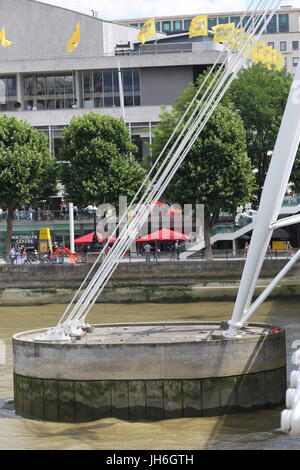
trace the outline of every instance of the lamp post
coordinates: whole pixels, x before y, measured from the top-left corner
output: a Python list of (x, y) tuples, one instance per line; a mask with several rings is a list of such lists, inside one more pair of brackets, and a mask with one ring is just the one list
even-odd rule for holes
[(100, 245), (97, 233), (97, 228), (96, 213), (97, 209), (93, 207), (94, 230), (94, 232), (90, 250), (92, 251), (90, 252), (95, 252), (100, 251), (101, 247), (101, 245)]

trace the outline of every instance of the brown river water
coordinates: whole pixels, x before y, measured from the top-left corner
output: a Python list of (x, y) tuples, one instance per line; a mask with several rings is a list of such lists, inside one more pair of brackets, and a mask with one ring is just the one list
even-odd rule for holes
[[(280, 431), (280, 408), (238, 414), (222, 417), (198, 418), (186, 418), (153, 422), (127, 422), (111, 418), (83, 424), (71, 424), (49, 423), (24, 419), (15, 415), (13, 411), (1, 409), (4, 402), (13, 397), (11, 336), (18, 332), (55, 325), (64, 310), (64, 306), (52, 304), (46, 306), (0, 307), (0, 340), (6, 344), (6, 364), (0, 366), (0, 449), (60, 450), (161, 450), (198, 450), (202, 449), (215, 450), (283, 450), (300, 449), (300, 438), (290, 437)], [(233, 302), (204, 302), (183, 304), (140, 304), (126, 305), (96, 304), (88, 319), (90, 323), (139, 322), (156, 321), (184, 321), (227, 320), (231, 317)], [(299, 300), (292, 299), (288, 301), (271, 301), (264, 304), (250, 321), (266, 322), (287, 328), (288, 378), (295, 366), (291, 362), (292, 342), (300, 339), (300, 321)]]

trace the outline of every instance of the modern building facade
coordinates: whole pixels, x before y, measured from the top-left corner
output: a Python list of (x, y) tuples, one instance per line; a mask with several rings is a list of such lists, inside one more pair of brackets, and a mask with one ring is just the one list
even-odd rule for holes
[[(273, 17), (268, 26), (263, 38), (268, 45), (282, 52), (285, 58), (285, 63), (288, 71), (293, 74), (298, 63), (300, 55), (300, 8), (293, 8), (290, 6), (282, 6)], [(190, 23), (195, 14), (193, 15), (173, 16), (156, 18), (156, 29), (159, 34), (161, 32), (170, 35), (188, 31)], [(245, 26), (248, 23), (249, 17), (244, 11), (232, 12), (208, 13), (208, 27), (209, 29), (218, 24), (222, 24), (232, 22), (238, 25), (242, 17), (246, 15), (242, 21)], [(134, 27), (141, 27), (147, 18), (122, 20), (122, 24)], [(199, 11), (198, 15), (206, 13)]]
[[(7, 0), (0, 3), (0, 31), (5, 27), (6, 37), (12, 44), (7, 48), (0, 47), (0, 112), (26, 121), (47, 135), (53, 157), (60, 158), (60, 146), (63, 128), (69, 125), (72, 118), (93, 111), (121, 118), (120, 95), (118, 70), (121, 70), (125, 109), (125, 119), (134, 143), (138, 146), (137, 158), (142, 158), (148, 153), (153, 129), (160, 119), (161, 105), (170, 107), (177, 97), (199, 73), (217, 60), (221, 45), (212, 43), (212, 36), (190, 40), (187, 33), (170, 36), (159, 33), (155, 42), (148, 41), (142, 46), (137, 40), (139, 28), (101, 20), (102, 19), (31, 0)], [(27, 220), (25, 214), (25, 220), (15, 220), (15, 233), (19, 236), (32, 231), (27, 224), (34, 227), (33, 236), (41, 226), (51, 221), (37, 218), (33, 223)], [(67, 44), (78, 22), (81, 28), (81, 41), (73, 53), (67, 53)], [(57, 235), (63, 241), (68, 231), (68, 222), (53, 217)], [(93, 229), (93, 220), (83, 219), (76, 222), (76, 235)], [(4, 244), (5, 219), (0, 221), (0, 251)]]
[[(0, 27), (6, 27), (6, 36), (13, 44), (6, 48), (0, 47), (0, 113), (12, 114), (27, 121), (32, 125), (47, 134), (53, 155), (59, 158), (59, 144), (63, 127), (68, 125), (72, 117), (92, 111), (117, 117), (122, 117), (118, 76), (118, 68), (121, 68), (125, 110), (125, 119), (134, 141), (139, 148), (137, 157), (141, 158), (149, 150), (146, 143), (150, 141), (153, 128), (159, 120), (161, 105), (170, 106), (175, 100), (180, 92), (205, 68), (215, 62), (219, 54), (220, 45), (212, 43), (212, 37), (189, 39), (187, 34), (173, 35), (172, 40), (164, 34), (158, 34), (156, 45), (149, 41), (142, 47), (137, 40), (139, 28), (104, 21), (98, 18), (31, 0), (9, 0), (0, 3)], [(81, 42), (71, 55), (66, 52), (66, 45), (75, 27), (80, 22), (81, 28)]]

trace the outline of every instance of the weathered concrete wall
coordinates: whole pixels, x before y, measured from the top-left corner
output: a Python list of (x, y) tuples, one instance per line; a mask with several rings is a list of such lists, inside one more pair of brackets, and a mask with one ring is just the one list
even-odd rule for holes
[[(115, 303), (142, 302), (184, 302), (208, 300), (235, 300), (238, 289), (240, 279), (244, 265), (244, 260), (237, 261), (213, 261), (209, 262), (193, 261), (186, 262), (134, 263), (121, 263), (101, 295), (100, 302)], [(88, 272), (90, 265), (26, 265), (22, 266), (0, 265), (0, 305), (38, 305), (52, 303), (65, 303), (70, 301)], [(299, 265), (296, 266), (271, 294), (269, 298), (300, 296), (300, 286)], [(263, 289), (285, 264), (287, 260), (267, 260), (264, 264), (260, 281), (254, 295), (259, 295)]]
[[(176, 284), (181, 285), (212, 281), (222, 281), (239, 280), (241, 276), (244, 266), (244, 260), (229, 260), (227, 261), (191, 261), (147, 263), (141, 262), (121, 263), (118, 267), (112, 278), (113, 281), (134, 281), (137, 285), (154, 284)], [(75, 282), (78, 286), (82, 281), (92, 266), (88, 264), (73, 265), (69, 264), (46, 265), (41, 264), (33, 265), (14, 265), (4, 264), (0, 266), (0, 288), (9, 287), (41, 287), (45, 286), (64, 287), (74, 286)], [(261, 274), (261, 278), (270, 278), (276, 275), (282, 268), (286, 264), (287, 260), (279, 259), (281, 260), (265, 260)], [(289, 273), (288, 277), (295, 277), (299, 271), (300, 267), (300, 261), (293, 270)]]
[[(90, 344), (40, 342), (32, 341), (32, 333), (19, 333), (13, 337), (14, 370), (16, 374), (43, 379), (88, 380), (124, 380), (135, 379), (142, 380), (151, 379), (156, 380), (187, 379), (213, 377), (220, 377), (253, 373), (276, 369), (285, 366), (285, 334), (282, 330), (279, 334), (255, 335), (238, 339), (211, 341), (162, 343), (158, 342), (144, 343), (126, 343), (118, 344), (112, 343), (104, 344), (100, 342)], [(98, 332), (111, 325), (95, 325)], [(194, 322), (195, 328), (201, 329), (201, 322)], [(211, 322), (212, 326), (219, 330), (220, 324)], [(148, 323), (149, 332), (155, 324)], [(140, 325), (131, 323), (130, 328)], [(179, 322), (174, 325), (179, 326), (183, 324)], [(164, 323), (164, 325), (171, 325), (174, 323)], [(40, 333), (36, 330), (34, 337)]]
[(275, 370), (239, 376), (185, 380), (137, 380), (115, 381), (74, 381), (38, 379), (14, 374), (14, 398), (16, 414), (32, 419), (60, 422), (86, 422), (111, 417), (124, 420), (156, 420), (186, 417), (196, 417), (220, 415), (276, 406), (283, 404), (285, 399), (286, 381), (286, 371), (284, 367)]
[[(31, 340), (38, 331), (16, 334), (13, 339), (14, 375), (14, 398), (16, 414), (29, 418), (63, 422), (80, 422), (96, 420), (110, 416), (125, 420), (156, 419), (217, 415), (233, 412), (276, 406), (284, 402), (286, 386), (285, 331), (273, 333), (270, 325), (260, 325), (270, 333), (225, 340), (192, 341), (172, 343), (100, 343), (44, 343)], [(195, 328), (201, 329), (205, 323), (194, 322)], [(210, 326), (220, 327), (220, 323), (209, 322)], [(148, 324), (150, 329), (157, 324)], [(105, 328), (102, 324), (95, 328)]]

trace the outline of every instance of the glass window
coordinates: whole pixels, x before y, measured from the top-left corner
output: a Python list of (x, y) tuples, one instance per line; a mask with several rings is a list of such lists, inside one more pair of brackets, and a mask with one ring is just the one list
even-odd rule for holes
[(191, 20), (184, 20), (184, 29), (185, 31), (189, 31)]
[(103, 71), (95, 71), (94, 74), (94, 92), (97, 93), (102, 93), (103, 89), (102, 72)]
[(176, 31), (181, 31), (182, 29), (182, 20), (176, 20), (174, 21), (173, 22), (173, 30)]
[(280, 14), (278, 15), (279, 23), (279, 32), (289, 32), (289, 15), (287, 14)]
[(165, 32), (169, 32), (171, 29), (171, 22), (169, 21), (166, 21), (162, 22), (162, 31)]
[(299, 50), (299, 41), (292, 41), (292, 50)]
[(65, 78), (65, 93), (68, 94), (73, 94), (73, 89), (75, 88), (73, 83), (73, 79), (72, 75), (66, 75)]
[(217, 25), (217, 18), (208, 18), (208, 29), (211, 29), (212, 27)]
[(229, 22), (229, 18), (227, 17), (219, 17), (218, 19), (218, 23), (221, 24), (225, 24)]
[(133, 75), (134, 87), (134, 91), (140, 91), (140, 73), (139, 69), (133, 69)]
[[(82, 71), (83, 95), (84, 108), (114, 107), (115, 106), (119, 107), (120, 105), (119, 78), (117, 69), (109, 69), (105, 70)], [(126, 68), (122, 70), (122, 78), (124, 98), (124, 104), (127, 106), (140, 106), (140, 73), (139, 69)]]
[(237, 25), (238, 27), (238, 25), (240, 21), (240, 16), (233, 16), (235, 17), (230, 17), (230, 22), (234, 23), (236, 27)]
[(286, 41), (281, 41), (280, 44), (280, 51), (286, 51), (287, 49), (287, 45)]
[(268, 42), (268, 46), (270, 46), (270, 47), (274, 48), (274, 42)]
[(266, 33), (277, 33), (277, 15), (274, 15), (271, 19), (266, 29)]
[(47, 74), (28, 75), (24, 77), (24, 89), (25, 107), (29, 109), (32, 104), (36, 106), (38, 110), (49, 109), (64, 109), (70, 107), (72, 102), (74, 102), (74, 77), (72, 73), (63, 73), (47, 75)]
[(14, 111), (17, 101), (17, 93), (16, 80), (16, 76), (8, 76), (6, 77), (0, 77), (0, 111)]
[(296, 67), (297, 66), (299, 61), (299, 57), (293, 57), (293, 66)]
[(8, 77), (7, 80), (7, 88), (8, 96), (17, 96), (17, 90), (16, 77)]
[(161, 23), (159, 22), (157, 22), (155, 23), (156, 31), (160, 32), (161, 30)]
[(56, 94), (63, 95), (64, 95), (64, 76), (56, 76), (55, 79), (55, 84)]
[(93, 81), (92, 72), (90, 71), (87, 71), (83, 72), (83, 86), (84, 92), (85, 94), (92, 93), (93, 91)]
[(123, 82), (124, 92), (131, 91), (133, 90), (133, 81), (132, 70), (130, 69), (124, 69), (123, 72)]
[(46, 94), (49, 95), (54, 95), (55, 93), (55, 77), (53, 76), (47, 76), (46, 79)]
[(252, 21), (248, 21), (250, 20), (250, 16), (245, 16), (242, 21), (242, 23), (243, 27), (247, 30), (251, 27)]
[(112, 70), (105, 70), (104, 69), (103, 74), (104, 92), (107, 93), (111, 93), (113, 88), (112, 87)]
[(43, 76), (39, 76), (37, 77), (36, 78), (36, 94), (39, 95), (45, 95), (45, 77)]

